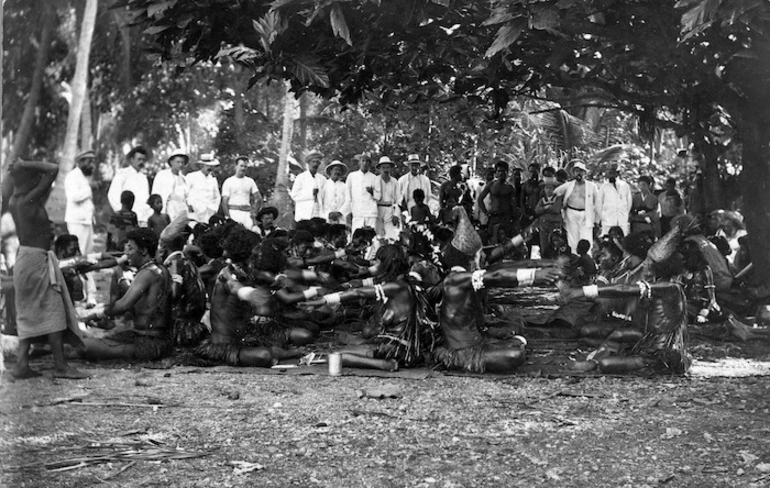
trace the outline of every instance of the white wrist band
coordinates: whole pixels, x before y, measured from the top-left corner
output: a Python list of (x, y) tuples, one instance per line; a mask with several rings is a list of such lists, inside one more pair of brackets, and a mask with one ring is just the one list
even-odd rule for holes
[(239, 299), (245, 301), (249, 299), (250, 294), (254, 291), (255, 291), (255, 288), (253, 287), (244, 286), (237, 291), (237, 295)]
[(304, 280), (313, 280), (317, 277), (315, 272), (306, 270), (301, 271), (301, 278)]
[(341, 297), (340, 293), (331, 293), (333, 294), (328, 294), (323, 297), (326, 303), (330, 305), (337, 305), (341, 303)]
[(312, 299), (318, 296), (319, 291), (318, 287), (311, 287), (303, 291), (303, 295), (306, 300)]
[(525, 242), (522, 236), (520, 235), (516, 235), (516, 236), (512, 238), (510, 242), (514, 247), (518, 247), (523, 244)]
[(337, 250), (334, 255), (336, 259), (337, 258), (342, 258), (346, 256), (347, 255), (345, 250), (343, 249), (339, 249), (341, 250)]
[(591, 285), (587, 286), (583, 286), (582, 289), (583, 293), (585, 297), (590, 299), (598, 297), (599, 291), (599, 287), (596, 285)]
[(374, 286), (374, 278), (367, 278), (363, 280), (362, 281), (362, 286)]
[(473, 290), (477, 291), (484, 288), (484, 275), (487, 271), (482, 269), (482, 270), (473, 271), (471, 279)]
[(516, 273), (517, 277), (518, 287), (524, 287), (531, 286), (535, 280), (535, 275), (538, 268), (519, 268)]
[(123, 264), (127, 262), (128, 261), (128, 257), (125, 255), (123, 255), (117, 258), (116, 259), (117, 264)]

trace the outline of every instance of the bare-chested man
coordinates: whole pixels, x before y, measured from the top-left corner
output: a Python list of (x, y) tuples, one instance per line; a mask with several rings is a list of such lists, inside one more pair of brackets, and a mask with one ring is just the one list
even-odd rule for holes
[(524, 362), (526, 355), (524, 347), (527, 343), (516, 337), (510, 340), (501, 340), (482, 335), (481, 329), (484, 325), (484, 311), (482, 289), (488, 287), (510, 288), (551, 284), (561, 276), (559, 267), (531, 268), (518, 268), (510, 266), (493, 270), (478, 270), (471, 273), (459, 266), (454, 268), (442, 282), (443, 295), (439, 308), (439, 320), (445, 343), (434, 352), (434, 360), (451, 369), (464, 369), (468, 371), (480, 373), (487, 371), (498, 373), (512, 372)]
[(124, 250), (129, 265), (137, 269), (136, 275), (124, 295), (108, 305), (101, 311), (96, 312), (90, 319), (110, 318), (130, 312), (133, 317), (133, 328), (110, 335), (102, 339), (86, 338), (85, 347), (81, 354), (86, 358), (96, 360), (122, 359), (131, 360), (154, 360), (168, 355), (174, 350), (170, 332), (171, 318), (171, 302), (170, 298), (171, 278), (166, 268), (156, 263), (154, 259), (159, 239), (151, 229), (141, 228), (128, 233)]
[(19, 345), (17, 364), (12, 373), (15, 378), (22, 379), (40, 375), (29, 367), (29, 351), (32, 343), (47, 340), (53, 352), (55, 365), (54, 376), (75, 379), (85, 379), (88, 375), (70, 366), (64, 357), (64, 342), (77, 346), (82, 345), (78, 333), (77, 318), (55, 255), (51, 250), (53, 238), (53, 226), (45, 209), (45, 203), (58, 173), (58, 166), (54, 163), (34, 161), (18, 161), (11, 164), (10, 171), (14, 189), (9, 205), (17, 231), (20, 244), (14, 269), (13, 277)]
[[(512, 237), (515, 231), (514, 221), (516, 206), (516, 195), (515, 188), (507, 182), (509, 166), (505, 161), (498, 161), (495, 165), (495, 180), (491, 183), (485, 186), (478, 198), (479, 207), (482, 212), (488, 215), (488, 230), (493, 242), (497, 242), (500, 229), (504, 232), (507, 237)], [(484, 200), (488, 193), (491, 197), (490, 208), (486, 207)]]

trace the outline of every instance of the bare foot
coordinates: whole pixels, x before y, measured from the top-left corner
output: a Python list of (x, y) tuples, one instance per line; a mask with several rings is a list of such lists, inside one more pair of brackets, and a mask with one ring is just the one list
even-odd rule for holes
[(388, 371), (393, 372), (395, 372), (399, 370), (399, 365), (397, 360), (396, 359), (392, 359), (389, 361), (393, 364), (392, 365), (388, 370)]
[(72, 367), (68, 367), (63, 370), (55, 369), (53, 375), (55, 378), (72, 379), (85, 379), (90, 378), (89, 374), (76, 369)]
[(41, 376), (41, 373), (31, 369), (28, 365), (25, 367), (18, 367), (14, 368), (11, 372), (12, 377), (19, 380), (28, 379)]

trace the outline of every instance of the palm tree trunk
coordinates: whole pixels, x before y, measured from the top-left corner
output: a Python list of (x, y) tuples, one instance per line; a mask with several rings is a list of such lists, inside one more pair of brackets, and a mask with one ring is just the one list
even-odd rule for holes
[(46, 208), (52, 221), (57, 222), (63, 221), (66, 202), (64, 191), (64, 179), (69, 171), (74, 167), (74, 159), (76, 155), (84, 100), (86, 94), (88, 69), (91, 45), (98, 5), (98, 0), (86, 0), (85, 8), (80, 33), (76, 61), (76, 67), (71, 84), (72, 96), (70, 104), (66, 131), (57, 183), (49, 198)]
[(93, 149), (93, 126), (91, 109), (90, 98), (90, 92), (87, 86), (86, 87), (83, 101), (83, 105), (81, 119), (81, 151), (89, 150)]
[(278, 208), (279, 214), (277, 221), (277, 225), (286, 228), (293, 226), (293, 206), (288, 193), (288, 158), (291, 147), (297, 102), (289, 90), (289, 86), (287, 82), (284, 104), (282, 139), (274, 190), (272, 200), (272, 205)]

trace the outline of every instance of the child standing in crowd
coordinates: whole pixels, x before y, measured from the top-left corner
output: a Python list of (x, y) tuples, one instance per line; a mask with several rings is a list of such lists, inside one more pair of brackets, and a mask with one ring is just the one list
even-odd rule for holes
[(170, 218), (168, 214), (162, 213), (163, 205), (163, 201), (161, 196), (157, 194), (152, 194), (148, 199), (147, 203), (154, 212), (148, 219), (148, 226), (159, 238), (161, 233), (170, 223)]
[(562, 199), (553, 193), (556, 186), (556, 181), (553, 177), (552, 179), (544, 180), (541, 184), (544, 194), (538, 202), (535, 208), (535, 213), (538, 219), (538, 225), (541, 254), (548, 247), (550, 234), (557, 229), (561, 229), (563, 225), (561, 212), (562, 208)]
[(132, 191), (123, 191), (120, 196), (121, 210), (111, 217), (110, 222), (108, 236), (108, 250), (122, 250), (127, 234), (138, 227), (138, 223), (137, 214), (132, 210), (135, 202), (135, 197)]
[(415, 203), (410, 212), (411, 221), (420, 224), (430, 224), (434, 223), (434, 218), (427, 204), (424, 203), (425, 198), (425, 194), (423, 190), (418, 188), (413, 191), (413, 199)]

